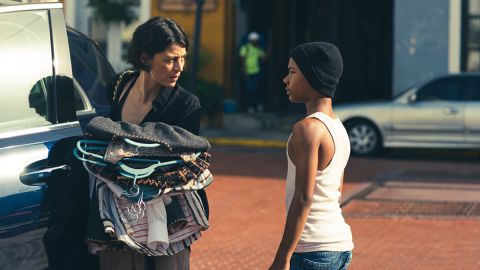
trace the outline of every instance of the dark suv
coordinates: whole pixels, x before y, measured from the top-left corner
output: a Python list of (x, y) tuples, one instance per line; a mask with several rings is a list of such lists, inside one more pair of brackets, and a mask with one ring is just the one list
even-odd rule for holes
[[(88, 181), (79, 184), (79, 177), (85, 180), (83, 173), (74, 171), (76, 165), (72, 163), (70, 148), (76, 137), (82, 135), (81, 122), (98, 114), (106, 114), (110, 108), (105, 90), (107, 83), (114, 77), (114, 71), (95, 43), (82, 34), (66, 27), (61, 3), (4, 5), (0, 0), (0, 173), (0, 269), (82, 269), (86, 252), (82, 243), (84, 224), (78, 224), (76, 217), (82, 221), (88, 201)], [(71, 261), (71, 267), (63, 268), (61, 260), (68, 260), (75, 257), (78, 261)], [(72, 202), (78, 204), (79, 208), (71, 205)]]

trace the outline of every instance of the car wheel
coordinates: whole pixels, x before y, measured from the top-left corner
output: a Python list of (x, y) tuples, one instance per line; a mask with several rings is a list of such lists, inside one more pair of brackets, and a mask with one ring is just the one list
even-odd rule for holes
[(346, 127), (350, 141), (352, 154), (357, 155), (365, 156), (375, 154), (381, 149), (382, 145), (382, 139), (380, 134), (378, 130), (371, 122), (364, 120), (354, 120), (346, 123)]

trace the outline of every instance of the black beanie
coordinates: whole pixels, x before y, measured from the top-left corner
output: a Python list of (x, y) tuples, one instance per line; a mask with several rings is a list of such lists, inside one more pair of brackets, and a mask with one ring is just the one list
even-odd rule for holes
[(335, 45), (325, 42), (312, 42), (299, 45), (290, 51), (290, 56), (295, 62), (312, 88), (321, 93), (329, 97), (333, 97), (343, 70), (343, 62), (342, 57), (338, 49)]

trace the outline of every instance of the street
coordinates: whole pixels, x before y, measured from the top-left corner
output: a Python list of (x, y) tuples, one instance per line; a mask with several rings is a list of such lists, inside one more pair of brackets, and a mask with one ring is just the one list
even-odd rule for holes
[[(396, 150), (375, 158), (351, 158), (346, 171), (344, 187), (343, 208), (345, 217), (352, 229), (355, 246), (352, 263), (350, 269), (480, 269), (480, 261), (476, 257), (480, 252), (480, 177), (479, 156), (477, 152), (469, 153), (452, 151)], [(284, 149), (240, 148), (213, 146), (212, 171), (216, 180), (207, 188), (210, 204), (210, 229), (203, 234), (203, 238), (192, 247), (191, 269), (266, 269), (272, 260), (281, 237), (285, 220), (285, 188), (286, 162)], [(450, 194), (448, 198), (440, 198), (444, 194), (453, 191), (466, 199)], [(468, 211), (458, 208), (459, 204), (469, 206)], [(393, 202), (397, 207), (387, 207)]]
[[(287, 166), (285, 145), (294, 125), (309, 114), (322, 122), (334, 138), (335, 152), (350, 144), (351, 153), (365, 157), (352, 157), (345, 171), (340, 208), (353, 233), (353, 260), (349, 269), (480, 269), (480, 41), (480, 0), (456, 1), (369, 1), (267, 0), (263, 1), (167, 0), (113, 0), (109, 1), (41, 0), (0, 0), (0, 87), (4, 88), (0, 103), (0, 269), (91, 269), (98, 266), (97, 257), (87, 256), (86, 243), (93, 254), (114, 239), (122, 241), (131, 249), (149, 255), (174, 254), (192, 242), (190, 270), (267, 269), (273, 259), (283, 233), (286, 214), (285, 197)], [(200, 239), (197, 231), (207, 227), (201, 201), (189, 192), (172, 199), (164, 194), (202, 189), (212, 179), (206, 171), (207, 166), (213, 174), (214, 181), (206, 190), (209, 200), (209, 227)], [(173, 268), (158, 260), (152, 264), (136, 253), (128, 263), (108, 255), (102, 261), (127, 269), (145, 263), (163, 269)], [(306, 120), (305, 140), (322, 135)], [(213, 147), (211, 167), (204, 157), (208, 143), (194, 134), (206, 138)], [(314, 230), (327, 240), (337, 225)], [(430, 150), (397, 149), (379, 153), (383, 147), (430, 147)], [(328, 196), (330, 189), (316, 188)], [(318, 221), (328, 216), (321, 211)], [(320, 180), (325, 187), (329, 180)]]

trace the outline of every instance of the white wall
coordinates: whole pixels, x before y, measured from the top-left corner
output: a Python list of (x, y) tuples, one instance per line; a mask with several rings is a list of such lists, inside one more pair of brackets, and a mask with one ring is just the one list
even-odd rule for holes
[(452, 73), (461, 72), (461, 50), (462, 18), (462, 0), (450, 0), (449, 21), (449, 72)]
[(65, 5), (64, 3), (65, 9), (65, 17), (66, 23), (70, 26), (83, 33), (90, 36), (89, 28), (90, 21), (92, 20), (91, 9), (88, 5), (88, 0), (65, 0)]
[(396, 0), (394, 6), (394, 28), (393, 73), (393, 94), (398, 93), (410, 86), (434, 77), (451, 72), (455, 72), (460, 70), (460, 25), (461, 7), (460, 0)]
[[(122, 34), (125, 28), (124, 24), (117, 24), (105, 25), (105, 24), (93, 21), (92, 10), (88, 5), (88, 0), (65, 0), (65, 14), (66, 20), (69, 25), (99, 42), (106, 42), (106, 55), (112, 65), (116, 71), (120, 71), (126, 68), (127, 64), (121, 59), (122, 51)], [(137, 11), (138, 23), (143, 23), (151, 17), (151, 0), (139, 0), (140, 6), (133, 9), (136, 13)]]

